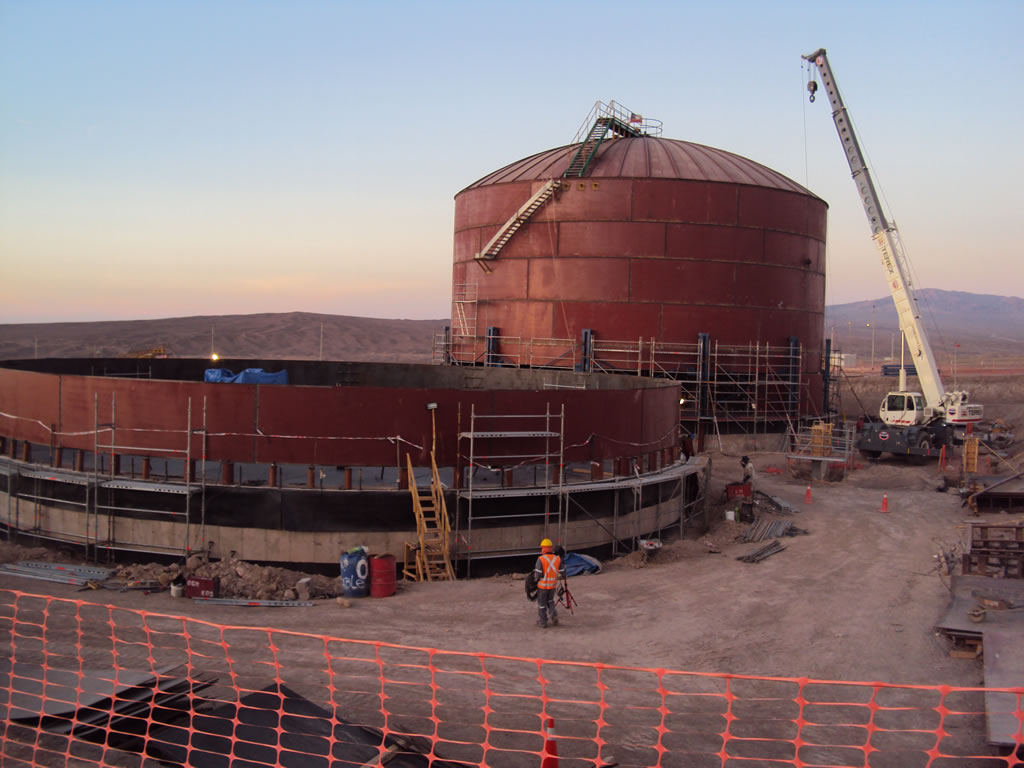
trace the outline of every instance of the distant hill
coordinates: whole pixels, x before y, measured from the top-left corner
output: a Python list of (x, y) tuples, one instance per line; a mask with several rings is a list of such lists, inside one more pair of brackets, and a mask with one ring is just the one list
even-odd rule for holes
[[(932, 345), (941, 366), (951, 356), (955, 345), (960, 344), (956, 354), (966, 359), (994, 360), (1024, 357), (1024, 299), (1020, 298), (931, 289), (917, 290), (921, 312)], [(865, 355), (870, 355), (872, 333), (869, 323), (874, 325), (876, 363), (889, 355), (892, 348), (898, 358), (900, 337), (896, 311), (891, 297), (887, 296), (874, 300), (827, 306), (825, 313), (825, 335), (833, 337), (836, 348), (856, 353), (863, 361)]]
[[(0, 359), (43, 357), (80, 357), (128, 355), (163, 346), (175, 357), (204, 357), (215, 351), (223, 357), (246, 358), (319, 359), (322, 323), (324, 359), (391, 362), (430, 362), (433, 336), (442, 332), (448, 320), (394, 320), (295, 312), (285, 313), (191, 317), (126, 321), (0, 325)], [(940, 366), (947, 365), (956, 343), (962, 360), (1024, 360), (1024, 299), (931, 289), (918, 291), (923, 314)], [(862, 365), (870, 361), (873, 324), (876, 365), (888, 358), (891, 349), (898, 358), (900, 337), (895, 309), (889, 296), (874, 300), (827, 306), (825, 313), (825, 336), (833, 338), (836, 349), (856, 353)]]
[(174, 357), (206, 357), (214, 351), (223, 357), (248, 358), (319, 359), (322, 323), (323, 330), (323, 359), (388, 362), (430, 362), (434, 334), (442, 332), (448, 320), (393, 320), (294, 312), (266, 314), (211, 316), (125, 321), (0, 325), (0, 359), (43, 357), (111, 357), (142, 352), (162, 345)]

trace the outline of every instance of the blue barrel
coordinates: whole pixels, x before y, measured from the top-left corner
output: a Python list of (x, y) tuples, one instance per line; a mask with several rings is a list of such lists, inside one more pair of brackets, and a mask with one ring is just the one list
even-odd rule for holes
[(342, 592), (345, 597), (358, 598), (367, 596), (370, 587), (369, 568), (367, 553), (365, 547), (357, 547), (341, 555), (340, 561)]

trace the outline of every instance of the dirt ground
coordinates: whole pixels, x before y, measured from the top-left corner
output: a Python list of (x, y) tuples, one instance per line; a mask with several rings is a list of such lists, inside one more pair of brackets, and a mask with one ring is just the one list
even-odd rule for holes
[[(798, 511), (791, 519), (810, 534), (781, 539), (786, 550), (754, 565), (735, 559), (764, 545), (735, 541), (745, 525), (720, 519), (723, 502), (715, 505), (717, 523), (706, 536), (668, 542), (643, 568), (635, 556), (608, 562), (600, 574), (575, 577), (569, 584), (578, 604), (575, 615), (564, 615), (558, 628), (537, 628), (535, 606), (525, 598), (523, 581), (510, 574), (453, 583), (400, 583), (395, 597), (353, 600), (348, 608), (334, 600), (318, 601), (313, 608), (227, 608), (172, 598), (166, 593), (78, 592), (76, 587), (1, 576), (0, 588), (96, 601), (242, 626), (269, 626), (341, 637), (443, 649), (706, 672), (917, 684), (981, 685), (980, 662), (949, 657), (950, 642), (932, 629), (948, 603), (947, 580), (937, 570), (937, 552), (954, 547), (964, 534), (966, 513), (957, 494), (935, 490), (943, 483), (935, 464), (913, 467), (895, 461), (874, 463), (855, 470), (844, 482), (812, 483), (810, 504), (805, 502), (807, 482), (788, 472), (781, 454), (753, 454), (760, 490), (788, 501)], [(715, 478), (711, 496), (718, 501), (739, 467), (734, 456), (714, 456)], [(5, 561), (27, 554), (8, 548), (0, 554)], [(888, 493), (888, 513), (880, 512), (884, 493)], [(1005, 514), (988, 514), (985, 518), (1018, 519)]]

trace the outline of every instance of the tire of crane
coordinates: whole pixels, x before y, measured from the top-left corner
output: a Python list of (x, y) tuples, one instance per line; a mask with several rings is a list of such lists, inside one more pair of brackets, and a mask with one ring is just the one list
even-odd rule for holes
[[(930, 452), (932, 448), (932, 442), (929, 435), (925, 435), (920, 437), (917, 443), (917, 448), (926, 451)], [(911, 464), (920, 465), (924, 465), (929, 457), (928, 455), (908, 454), (908, 458)]]

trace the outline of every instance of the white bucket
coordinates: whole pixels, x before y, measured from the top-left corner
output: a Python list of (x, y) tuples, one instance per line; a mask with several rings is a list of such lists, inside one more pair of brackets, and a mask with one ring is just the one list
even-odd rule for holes
[(176, 598), (180, 598), (184, 596), (185, 589), (183, 584), (170, 584), (170, 593), (171, 597)]
[(732, 508), (727, 508), (725, 511), (725, 519), (728, 521), (735, 521), (735, 510)]

